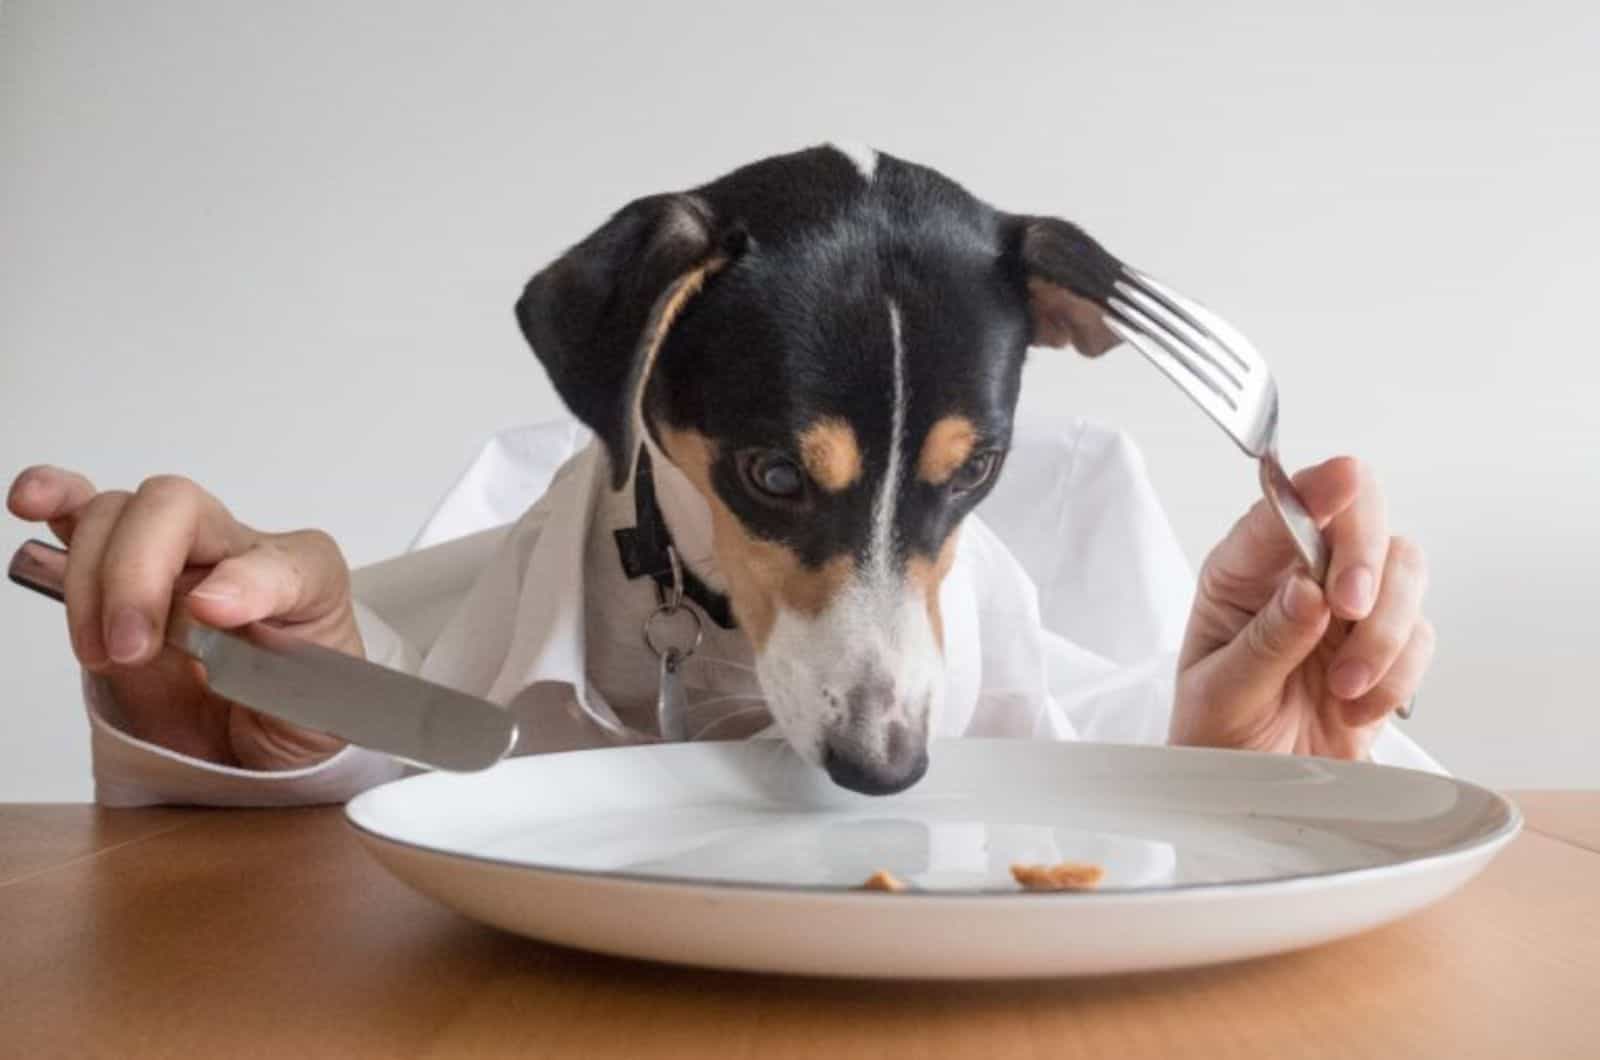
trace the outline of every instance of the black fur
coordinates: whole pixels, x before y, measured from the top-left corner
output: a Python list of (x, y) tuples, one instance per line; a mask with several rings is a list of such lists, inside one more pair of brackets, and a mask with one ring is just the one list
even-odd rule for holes
[(556, 389), (573, 413), (601, 438), (611, 454), (615, 486), (625, 481), (635, 443), (631, 406), (641, 366), (641, 343), (659, 298), (672, 282), (711, 257), (720, 245), (706, 204), (688, 195), (664, 194), (640, 199), (623, 208), (603, 226), (530, 280), (515, 308), (518, 322)]
[[(1003, 452), (1009, 444), (1024, 355), (1033, 335), (1027, 279), (1035, 276), (1101, 304), (1122, 268), (1115, 258), (1068, 221), (1005, 215), (931, 169), (880, 154), (870, 182), (836, 149), (816, 148), (757, 162), (683, 195), (654, 196), (634, 202), (531, 281), (516, 309), (521, 326), (565, 402), (607, 445), (619, 486), (634, 455), (630, 408), (644, 329), (654, 306), (675, 278), (716, 256), (729, 259), (685, 308), (665, 338), (645, 392), (646, 422), (693, 428), (715, 440), (719, 454), (712, 481), (721, 497), (753, 534), (785, 543), (811, 565), (867, 547), (872, 503), (888, 463), (892, 384), (891, 299), (901, 315), (907, 402), (896, 532), (901, 556), (934, 554), (988, 487), (963, 494), (922, 482), (915, 475), (920, 442), (938, 419), (959, 412), (979, 427), (983, 449)], [(793, 451), (798, 433), (824, 415), (840, 417), (853, 427), (863, 455), (863, 476), (838, 495), (812, 489), (799, 507), (763, 501), (744, 483), (738, 455), (747, 450)]]
[(1103, 305), (1123, 273), (1122, 264), (1079, 227), (1061, 219), (1045, 217), (1016, 218), (1013, 227), (1018, 239), (1015, 253), (1025, 275), (1037, 276), (1063, 287), (1092, 302)]

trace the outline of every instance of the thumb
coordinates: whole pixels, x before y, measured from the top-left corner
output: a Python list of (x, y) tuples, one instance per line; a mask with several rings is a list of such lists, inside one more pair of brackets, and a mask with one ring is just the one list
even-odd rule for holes
[(1205, 682), (1210, 702), (1252, 704), (1277, 695), (1292, 672), (1313, 653), (1326, 631), (1332, 616), (1321, 589), (1310, 579), (1299, 573), (1292, 575), (1240, 632), (1213, 656), (1214, 669)]

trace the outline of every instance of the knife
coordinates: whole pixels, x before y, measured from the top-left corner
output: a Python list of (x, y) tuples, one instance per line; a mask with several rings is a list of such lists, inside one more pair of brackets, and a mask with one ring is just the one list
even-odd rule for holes
[[(462, 772), (486, 769), (508, 754), (518, 733), (510, 714), (493, 703), (296, 638), (292, 635), (259, 623), (230, 632), (197, 623), (180, 605), (169, 622), (167, 642), (203, 664), (208, 686), (220, 695), (268, 715), (427, 767)], [(62, 602), (67, 551), (33, 539), (17, 549), (8, 569), (11, 581)]]

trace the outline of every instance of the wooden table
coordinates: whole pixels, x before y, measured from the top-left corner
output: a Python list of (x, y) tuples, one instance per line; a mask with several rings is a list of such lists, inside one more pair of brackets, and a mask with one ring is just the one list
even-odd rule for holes
[(1390, 927), (1304, 952), (1209, 969), (1084, 981), (971, 984), (854, 983), (691, 971), (580, 954), (497, 933), (436, 907), (387, 876), (358, 846), (335, 809), (252, 811), (163, 810), (111, 811), (79, 806), (0, 806), (0, 1057), (356, 1057), (360, 1056), (823, 1057), (1140, 1057), (1600, 1057), (1600, 792), (1524, 794), (1530, 828), (1479, 878), (1442, 904)]

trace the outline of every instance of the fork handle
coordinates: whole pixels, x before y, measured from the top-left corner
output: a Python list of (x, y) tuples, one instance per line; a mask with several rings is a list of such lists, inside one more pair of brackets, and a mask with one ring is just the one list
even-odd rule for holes
[(1259, 460), (1260, 479), (1264, 495), (1293, 540), (1296, 549), (1311, 575), (1320, 587), (1325, 583), (1329, 560), (1328, 548), (1315, 521), (1308, 512), (1278, 458), (1275, 445), (1270, 445)]

